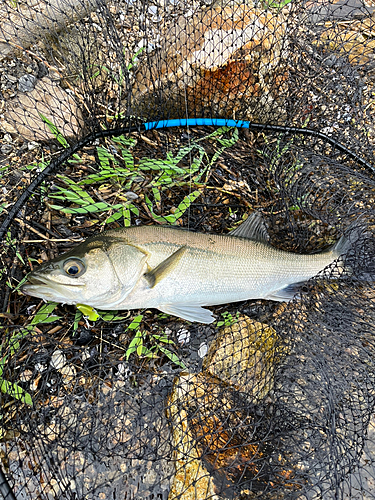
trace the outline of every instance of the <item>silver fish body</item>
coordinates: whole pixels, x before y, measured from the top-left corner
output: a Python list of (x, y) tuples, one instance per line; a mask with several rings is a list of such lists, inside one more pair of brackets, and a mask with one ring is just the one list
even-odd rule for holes
[(85, 241), (70, 251), (44, 264), (29, 275), (28, 282), (21, 288), (24, 293), (45, 299), (71, 304), (81, 303), (105, 310), (152, 308), (192, 321), (211, 323), (214, 319), (211, 312), (202, 307), (251, 299), (290, 300), (295, 293), (294, 285), (308, 280), (335, 260), (348, 243), (342, 240), (331, 249), (318, 254), (302, 255), (279, 250), (268, 244), (266, 235), (261, 229), (256, 216), (248, 219), (234, 235), (215, 235), (191, 232), (163, 226), (148, 226), (124, 228), (108, 231)]

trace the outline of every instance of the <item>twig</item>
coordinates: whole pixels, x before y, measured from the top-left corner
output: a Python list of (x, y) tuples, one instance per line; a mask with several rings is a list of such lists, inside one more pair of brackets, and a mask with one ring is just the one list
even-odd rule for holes
[(31, 231), (35, 233), (39, 236), (45, 240), (49, 240), (49, 238), (41, 233), (30, 225), (24, 221), (18, 218), (13, 219), (21, 225), (21, 227), (26, 227)]
[(24, 221), (18, 218), (13, 219), (18, 222), (22, 227), (26, 227), (30, 230), (35, 233), (43, 239), (37, 240), (22, 239), (22, 243), (39, 243), (48, 241), (51, 242), (76, 242), (83, 241), (83, 238), (79, 237), (80, 238), (66, 238), (62, 239), (56, 238), (49, 238), (41, 233), (30, 225)]
[(52, 66), (49, 64), (42, 58), (31, 51), (9, 40), (3, 39), (5, 38), (0, 38), (0, 43), (4, 43), (24, 52), (40, 61), (41, 62), (51, 70), (56, 72), (60, 77), (61, 78), (63, 78), (59, 71), (56, 67)]
[[(58, 239), (52, 238), (47, 240), (50, 242), (80, 242), (84, 240), (85, 239), (80, 237), (80, 238), (73, 239), (75, 238)], [(42, 243), (46, 242), (46, 239), (36, 240), (28, 240), (24, 239), (23, 241), (22, 239), (22, 243)]]

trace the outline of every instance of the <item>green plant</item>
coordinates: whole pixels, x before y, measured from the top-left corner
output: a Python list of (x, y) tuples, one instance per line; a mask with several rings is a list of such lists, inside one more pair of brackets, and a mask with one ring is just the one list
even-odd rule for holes
[[(289, 187), (296, 180), (296, 174), (304, 168), (304, 163), (291, 150), (291, 146), (294, 142), (292, 137), (287, 144), (282, 145), (280, 137), (276, 142), (276, 146), (272, 154), (271, 154), (266, 151), (260, 150), (256, 151), (269, 162), (269, 170), (273, 175), (277, 170), (277, 168), (281, 161), (283, 162), (282, 175), (282, 181), (285, 188)], [(302, 204), (305, 198), (309, 196), (309, 192), (296, 200)], [(289, 210), (298, 210), (300, 209), (299, 205), (294, 205), (289, 207)], [(264, 136), (265, 144), (270, 144), (266, 136)], [(286, 157), (287, 153), (290, 156)]]
[(118, 321), (126, 319), (126, 316), (117, 316), (117, 312), (110, 312), (97, 310), (90, 306), (82, 304), (77, 304), (77, 310), (75, 318), (74, 323), (78, 323), (83, 318), (94, 322), (100, 319), (107, 322)]
[(54, 194), (49, 193), (47, 197), (54, 199), (66, 201), (80, 206), (78, 207), (68, 208), (61, 205), (49, 204), (50, 208), (54, 209), (66, 214), (76, 214), (101, 213), (111, 210), (118, 210), (123, 208), (123, 204), (117, 204), (113, 205), (102, 201), (97, 202), (76, 182), (64, 175), (57, 175), (60, 181), (68, 187), (56, 186)]
[(218, 327), (216, 328), (225, 327), (229, 327), (238, 322), (239, 318), (239, 310), (234, 317), (231, 313), (227, 311), (220, 314), (222, 315), (223, 320), (218, 321), (216, 326)]
[(42, 306), (28, 325), (20, 331), (12, 334), (8, 341), (3, 343), (1, 350), (1, 352), (7, 351), (0, 359), (0, 390), (11, 397), (21, 401), (27, 405), (32, 407), (33, 403), (31, 395), (23, 389), (16, 383), (10, 382), (3, 377), (4, 369), (6, 364), (9, 360), (21, 347), (21, 342), (26, 336), (34, 333), (37, 325), (50, 323), (59, 320), (61, 317), (51, 314), (55, 309), (58, 303), (51, 302)]
[[(25, 265), (24, 259), (23, 259), (21, 254), (18, 249), (18, 244), (16, 238), (12, 238), (11, 233), (9, 230), (6, 235), (4, 245), (2, 250), (5, 254), (7, 250), (11, 247), (15, 249), (15, 253), (17, 258), (21, 263), (21, 264)], [(6, 275), (9, 271), (8, 267), (4, 264), (0, 269), (0, 280), (4, 274)], [(9, 279), (7, 281), (7, 286), (11, 287), (12, 289), (12, 285)], [(20, 283), (17, 288), (22, 285)]]
[(144, 315), (137, 315), (127, 329), (136, 332), (128, 347), (125, 355), (127, 361), (133, 353), (137, 354), (139, 358), (156, 358), (160, 357), (159, 352), (163, 354), (175, 364), (183, 369), (186, 369), (185, 364), (181, 361), (175, 353), (166, 347), (168, 345), (175, 345), (175, 343), (164, 334), (162, 335), (144, 332), (139, 327)]
[(287, 5), (293, 1), (291, 0), (281, 0), (280, 2), (269, 0), (271, 1), (267, 1), (267, 0), (262, 2), (262, 5), (264, 9), (268, 9), (266, 8), (280, 10)]
[[(129, 62), (124, 64), (120, 63), (117, 67), (117, 73), (115, 68), (110, 68), (105, 65), (91, 65), (90, 68), (92, 72), (91, 78), (103, 77), (107, 82), (107, 86), (110, 85), (111, 80), (117, 86), (113, 88), (116, 92), (116, 97), (117, 103), (121, 103), (123, 98), (124, 82), (125, 86), (129, 80), (129, 74), (138, 63), (140, 54), (147, 48), (145, 47), (140, 47), (137, 51), (131, 58)], [(107, 111), (106, 114), (106, 122), (110, 122), (117, 119), (125, 118), (125, 113), (122, 111), (112, 114)], [(124, 47), (123, 53), (125, 59), (126, 54), (126, 49)], [(104, 129), (105, 125), (103, 125)]]
[[(159, 358), (161, 353), (163, 354), (175, 364), (185, 369), (186, 368), (183, 362), (179, 360), (178, 356), (166, 346), (176, 344), (164, 334), (161, 335), (153, 333), (148, 333), (140, 329), (140, 325), (143, 319), (143, 315), (141, 314), (133, 318), (132, 322), (128, 325), (127, 330), (135, 334), (126, 350), (125, 356), (127, 361), (132, 354), (136, 353), (139, 358)], [(77, 331), (79, 322), (83, 317), (94, 322), (100, 319), (110, 322), (123, 320), (127, 317), (117, 315), (117, 312), (112, 312), (98, 311), (90, 306), (78, 304), (73, 326), (73, 331)]]
[(6, 211), (8, 206), (9, 206), (10, 203), (6, 202), (4, 202), (0, 204), (0, 214), (4, 211)]
[[(144, 200), (151, 216), (156, 222), (174, 224), (181, 218), (191, 205), (201, 194), (201, 190), (205, 183), (202, 176), (208, 177), (210, 170), (225, 149), (234, 145), (238, 139), (238, 130), (227, 127), (220, 127), (212, 133), (183, 147), (174, 155), (168, 151), (165, 159), (159, 159), (144, 157), (137, 161), (132, 152), (136, 142), (135, 138), (120, 136), (112, 139), (117, 148), (118, 154), (102, 146), (96, 148), (98, 158), (99, 168), (98, 172), (86, 176), (77, 182), (65, 175), (56, 176), (62, 185), (54, 185), (54, 192), (48, 194), (48, 198), (69, 203), (68, 207), (63, 204), (49, 203), (49, 207), (66, 214), (80, 214), (112, 212), (101, 224), (106, 224), (123, 219), (125, 227), (130, 226), (132, 214), (139, 217), (139, 209), (133, 200), (129, 200), (120, 193), (116, 193), (116, 199), (122, 202), (114, 204), (103, 201), (97, 201), (85, 190), (90, 186), (100, 183), (115, 183), (123, 191), (130, 190), (134, 182), (143, 173), (150, 178), (149, 182), (150, 194), (144, 194)], [(174, 186), (188, 186), (190, 191), (173, 211), (168, 214), (159, 215), (155, 211), (161, 207), (161, 192)], [(215, 140), (219, 146), (211, 158), (199, 142), (208, 139)], [(44, 118), (57, 139), (65, 148), (68, 144), (56, 127)], [(224, 136), (230, 134), (229, 138)]]

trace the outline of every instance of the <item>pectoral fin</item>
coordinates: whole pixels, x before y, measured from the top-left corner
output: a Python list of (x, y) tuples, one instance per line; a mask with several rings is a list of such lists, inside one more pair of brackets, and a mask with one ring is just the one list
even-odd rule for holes
[(186, 244), (176, 251), (170, 256), (162, 262), (155, 268), (144, 275), (149, 284), (151, 288), (153, 287), (172, 271), (178, 263), (186, 250)]
[(173, 315), (192, 322), (198, 322), (208, 324), (212, 323), (214, 320), (214, 318), (211, 311), (203, 308), (199, 305), (193, 304), (162, 304), (157, 308), (164, 313)]

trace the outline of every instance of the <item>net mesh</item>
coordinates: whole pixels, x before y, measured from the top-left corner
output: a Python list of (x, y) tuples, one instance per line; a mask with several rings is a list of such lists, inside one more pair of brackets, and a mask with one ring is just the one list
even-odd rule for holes
[[(7, 0), (0, 6), (1, 178), (0, 227), (1, 327), (0, 386), (1, 494), (20, 499), (294, 499), (375, 499), (374, 342), (374, 138), (374, 8), (372, 0), (228, 2), (159, 1)], [(211, 307), (216, 321), (209, 325), (188, 322), (153, 309), (137, 311), (96, 311), (42, 301), (19, 293), (20, 284), (29, 271), (103, 229), (134, 225), (166, 224), (205, 233), (226, 234), (255, 210), (264, 214), (272, 246), (298, 254), (324, 251), (345, 234), (351, 249), (306, 283), (291, 302), (254, 300)], [(166, 126), (149, 131), (143, 124), (151, 122)], [(180, 126), (168, 128), (166, 121), (175, 119)]]

